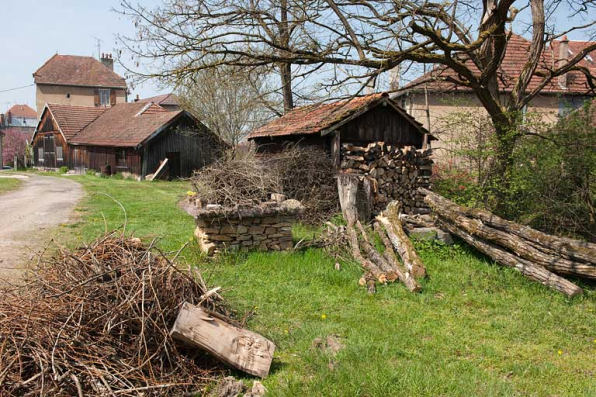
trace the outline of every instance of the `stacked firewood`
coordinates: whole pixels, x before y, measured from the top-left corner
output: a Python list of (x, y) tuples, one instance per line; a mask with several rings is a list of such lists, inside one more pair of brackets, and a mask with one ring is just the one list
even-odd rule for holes
[(596, 279), (596, 244), (549, 235), (528, 227), (501, 218), (485, 210), (462, 207), (435, 193), (421, 188), (421, 193), (425, 195), (425, 200), (436, 214), (441, 225), (446, 229), (494, 260), (499, 264), (517, 269), (528, 278), (548, 286), (571, 297), (582, 293), (582, 289), (562, 276), (572, 276), (577, 278)]
[(413, 148), (406, 148), (402, 149), (377, 141), (366, 146), (358, 146), (348, 143), (341, 144), (341, 167), (344, 173), (352, 173), (370, 177), (376, 181), (374, 188), (374, 210), (379, 211), (385, 208), (388, 202), (396, 200), (401, 203), (403, 212), (407, 214), (426, 214), (430, 212), (424, 201), (424, 197), (416, 191), (418, 187), (426, 188), (430, 187), (430, 179), (432, 172), (431, 150), (420, 151)]

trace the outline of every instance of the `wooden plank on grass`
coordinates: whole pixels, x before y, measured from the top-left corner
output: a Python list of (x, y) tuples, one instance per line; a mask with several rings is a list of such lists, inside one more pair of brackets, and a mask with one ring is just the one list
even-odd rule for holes
[(234, 326), (220, 319), (213, 316), (207, 311), (185, 301), (171, 331), (171, 337), (207, 351), (218, 358), (232, 366), (250, 374), (263, 378), (268, 375), (275, 349), (273, 342), (251, 331)]
[(148, 179), (150, 181), (152, 181), (159, 178), (159, 176), (163, 171), (168, 162), (168, 158), (165, 158), (161, 163), (160, 165), (154, 174), (146, 179)]

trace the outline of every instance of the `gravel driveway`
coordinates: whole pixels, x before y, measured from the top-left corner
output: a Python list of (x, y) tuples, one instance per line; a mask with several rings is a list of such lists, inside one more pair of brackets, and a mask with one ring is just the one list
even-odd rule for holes
[[(81, 185), (64, 177), (55, 177), (31, 175), (23, 176), (15, 176), (24, 181), (19, 189), (0, 196), (0, 279), (13, 280), (19, 276), (32, 256), (43, 248), (52, 237), (52, 228), (60, 224), (69, 222), (76, 204), (83, 196), (83, 190)], [(0, 173), (0, 178), (10, 177)]]

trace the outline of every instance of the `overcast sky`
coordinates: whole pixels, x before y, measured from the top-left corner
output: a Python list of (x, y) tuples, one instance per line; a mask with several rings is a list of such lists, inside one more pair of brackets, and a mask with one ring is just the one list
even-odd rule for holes
[[(32, 73), (54, 54), (93, 56), (97, 58), (97, 36), (101, 41), (101, 52), (116, 53), (115, 33), (134, 35), (134, 26), (129, 20), (111, 10), (119, 7), (120, 1), (113, 0), (0, 0), (0, 52), (0, 91), (33, 84)], [(16, 103), (26, 103), (35, 109), (35, 86), (7, 92), (0, 92), (0, 114)], [(138, 94), (142, 97), (152, 96), (164, 92), (149, 83), (141, 87), (136, 87), (129, 98), (133, 98)], [(143, 4), (147, 6), (159, 4), (159, 0), (144, 0)], [(114, 70), (124, 77), (124, 71), (117, 64)]]
[[(16, 103), (26, 103), (35, 109), (35, 91), (32, 74), (48, 59), (55, 53), (73, 55), (98, 56), (97, 37), (101, 40), (101, 52), (115, 53), (118, 46), (115, 39), (116, 34), (133, 36), (135, 32), (134, 26), (131, 21), (111, 9), (120, 7), (120, 0), (0, 0), (0, 50), (0, 113)], [(139, 94), (141, 98), (168, 92), (168, 90), (159, 88), (153, 84), (147, 84), (133, 88), (130, 100)], [(566, 12), (559, 12), (554, 22), (558, 29), (564, 29), (573, 23), (566, 18)], [(519, 16), (514, 24), (514, 32), (520, 33), (524, 30), (523, 21), (529, 20), (527, 11)], [(161, 0), (144, 0), (140, 2), (146, 7), (152, 8), (160, 4)], [(124, 77), (124, 70), (116, 64), (115, 71)], [(586, 39), (575, 32), (569, 39)], [(29, 85), (29, 87), (3, 92), (15, 88)]]

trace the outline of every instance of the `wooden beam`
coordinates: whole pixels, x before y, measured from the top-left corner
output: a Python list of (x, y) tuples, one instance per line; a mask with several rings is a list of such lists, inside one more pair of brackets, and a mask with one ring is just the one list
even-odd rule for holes
[(170, 334), (174, 338), (206, 351), (230, 365), (247, 373), (263, 378), (268, 375), (275, 349), (273, 342), (253, 332), (232, 325), (216, 317), (204, 309), (185, 302), (182, 307)]

